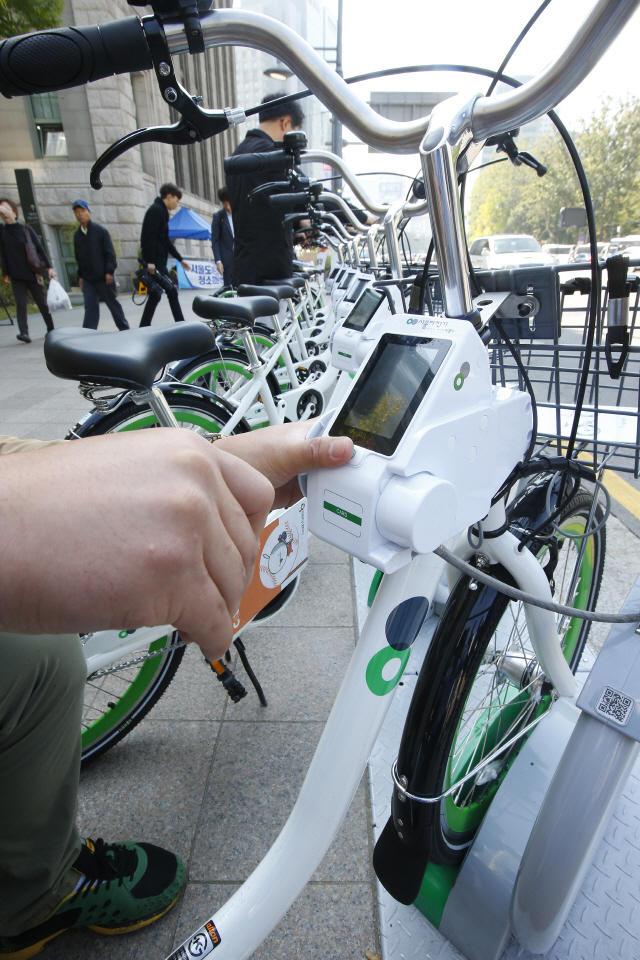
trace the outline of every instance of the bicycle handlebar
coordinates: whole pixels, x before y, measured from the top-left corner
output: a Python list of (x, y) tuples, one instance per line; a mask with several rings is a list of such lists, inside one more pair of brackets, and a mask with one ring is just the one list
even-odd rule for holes
[[(371, 109), (334, 71), (305, 40), (284, 24), (261, 14), (239, 9), (217, 9), (200, 17), (206, 47), (229, 44), (250, 46), (271, 54), (289, 66), (300, 80), (357, 136), (369, 145), (390, 153), (416, 152), (429, 126), (428, 116), (409, 122), (390, 121)], [(504, 132), (537, 118), (552, 109), (584, 79), (620, 32), (638, 7), (640, 0), (599, 0), (564, 52), (535, 78), (513, 92), (489, 98), (479, 97), (473, 106), (471, 126), (474, 141), (481, 141), (489, 135)], [(188, 48), (184, 27), (179, 23), (166, 23), (165, 29), (170, 50), (174, 54), (187, 52)]]
[(284, 210), (293, 208), (295, 206), (303, 205), (306, 207), (309, 203), (311, 199), (307, 193), (303, 192), (287, 193), (273, 195), (269, 196), (269, 204), (274, 208)]
[(43, 93), (78, 86), (114, 75), (151, 69), (152, 62), (140, 19), (134, 15), (126, 18), (97, 25), (68, 27), (28, 34), (0, 41), (0, 92), (6, 97)]
[[(152, 64), (139, 19), (134, 16), (97, 26), (71, 27), (20, 36), (2, 41), (0, 48), (0, 90), (6, 97), (51, 91), (80, 85), (118, 73), (150, 69)], [(352, 132), (370, 146), (392, 153), (416, 152), (430, 125), (428, 116), (409, 122), (393, 122), (376, 113), (344, 82), (306, 41), (284, 24), (263, 15), (244, 10), (220, 8), (200, 16), (205, 46), (244, 45), (260, 49), (281, 59)], [(490, 98), (477, 97), (467, 120), (474, 140), (479, 141), (534, 119), (552, 109), (584, 79), (634, 13), (640, 0), (599, 0), (564, 52), (535, 78), (513, 92)], [(189, 52), (183, 23), (165, 21), (164, 28), (171, 54)]]
[(283, 149), (264, 153), (246, 154), (224, 158), (224, 169), (226, 174), (249, 174), (263, 172), (272, 172), (285, 169), (285, 158), (291, 156), (286, 154)]

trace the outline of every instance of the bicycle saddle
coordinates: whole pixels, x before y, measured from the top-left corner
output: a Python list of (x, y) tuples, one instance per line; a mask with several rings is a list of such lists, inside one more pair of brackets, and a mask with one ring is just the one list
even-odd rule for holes
[(201, 318), (209, 320), (239, 320), (248, 325), (253, 325), (258, 317), (263, 317), (277, 315), (279, 311), (279, 305), (278, 300), (269, 295), (245, 296), (234, 298), (219, 298), (197, 295), (192, 302), (192, 308), (194, 313)]
[(162, 367), (171, 361), (189, 358), (215, 348), (215, 335), (205, 324), (193, 321), (163, 327), (147, 328), (122, 332), (103, 333), (89, 329), (61, 328), (53, 331), (45, 338), (44, 353), (47, 367), (55, 376), (103, 386), (114, 386), (129, 389), (150, 388)]
[(240, 297), (270, 296), (274, 298), (278, 301), (282, 299), (292, 299), (295, 295), (295, 289), (287, 283), (279, 282), (274, 284), (262, 286), (243, 284), (238, 287), (238, 293)]
[(305, 286), (305, 279), (300, 276), (296, 276), (279, 281), (265, 281), (265, 285), (268, 286), (273, 285), (277, 286), (284, 283), (285, 284), (295, 288), (296, 289), (303, 289)]

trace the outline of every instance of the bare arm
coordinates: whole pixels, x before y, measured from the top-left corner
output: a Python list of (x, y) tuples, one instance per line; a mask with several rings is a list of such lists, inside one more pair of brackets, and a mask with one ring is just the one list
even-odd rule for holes
[(252, 576), (258, 538), (276, 496), (275, 506), (284, 506), (300, 497), (296, 474), (321, 466), (330, 467), (346, 462), (352, 454), (351, 441), (342, 438), (305, 441), (310, 423), (273, 427), (209, 444), (189, 431), (159, 430), (110, 435), (53, 445), (0, 457), (0, 522), (4, 547), (0, 560), (0, 630), (22, 633), (86, 632), (101, 629), (130, 629), (172, 622), (185, 640), (196, 642), (210, 660), (219, 658), (232, 640), (231, 619)]

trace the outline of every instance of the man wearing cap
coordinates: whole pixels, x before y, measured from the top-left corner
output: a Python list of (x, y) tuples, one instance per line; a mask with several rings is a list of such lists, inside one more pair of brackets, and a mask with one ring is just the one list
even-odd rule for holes
[(100, 317), (100, 299), (104, 300), (119, 330), (128, 330), (129, 326), (120, 303), (117, 298), (114, 277), (117, 264), (113, 243), (106, 228), (92, 221), (89, 205), (85, 200), (79, 199), (73, 203), (74, 214), (80, 225), (74, 236), (74, 247), (78, 270), (79, 283), (83, 293), (85, 308), (83, 326), (93, 329), (97, 329)]

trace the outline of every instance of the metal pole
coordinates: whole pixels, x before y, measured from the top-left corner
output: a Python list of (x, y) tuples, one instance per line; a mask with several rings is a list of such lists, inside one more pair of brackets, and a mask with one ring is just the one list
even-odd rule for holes
[[(337, 34), (336, 35), (336, 60), (335, 62), (336, 72), (341, 78), (343, 77), (342, 46), (343, 7), (343, 0), (338, 0)], [(338, 117), (334, 114), (332, 118), (332, 152), (342, 158), (342, 124)], [(335, 182), (334, 190), (338, 193), (342, 194), (343, 184), (341, 178)]]

